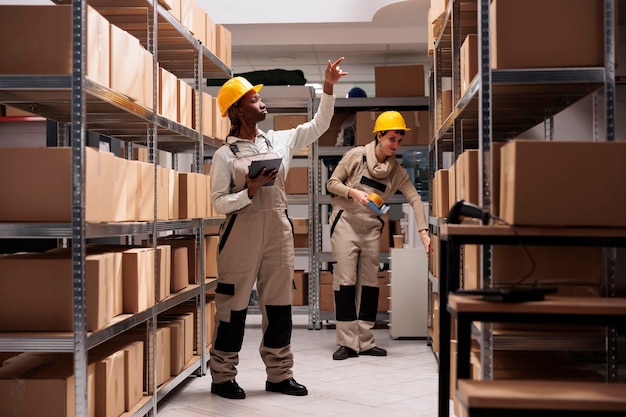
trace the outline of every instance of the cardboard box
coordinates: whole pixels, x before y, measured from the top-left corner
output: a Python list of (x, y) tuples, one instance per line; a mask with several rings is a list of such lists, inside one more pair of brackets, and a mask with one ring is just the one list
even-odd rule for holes
[(181, 11), (180, 9), (181, 21), (182, 25), (190, 31), (192, 30), (193, 22), (193, 17), (195, 2), (195, 0), (180, 0), (180, 5)]
[(123, 307), (125, 313), (134, 314), (145, 310), (155, 304), (154, 274), (155, 252), (153, 248), (134, 248), (123, 251), (123, 282), (124, 286), (123, 295)]
[(190, 30), (194, 37), (200, 41), (203, 45), (207, 45), (206, 33), (206, 22), (207, 12), (201, 7), (193, 2), (192, 5), (193, 10)]
[[(6, 365), (0, 368), (0, 416), (39, 416), (43, 414), (47, 417), (75, 417), (75, 385), (73, 363), (71, 355), (47, 354), (25, 354), (17, 357)], [(88, 417), (96, 417), (95, 406), (95, 367), (92, 363), (87, 368), (87, 405)]]
[(453, 93), (451, 89), (442, 90), (441, 98), (442, 104), (442, 112), (441, 119), (438, 126), (441, 126), (445, 120), (449, 117), (453, 110), (454, 106)]
[(128, 335), (124, 334), (115, 338), (111, 339), (89, 351), (89, 363), (94, 363), (101, 360), (106, 357), (118, 353), (123, 355), (124, 394), (123, 399), (124, 411), (129, 411), (143, 398), (144, 350), (144, 343), (139, 340), (129, 340)]
[(232, 35), (230, 31), (224, 26), (220, 24), (216, 24), (216, 55), (227, 67), (231, 67), (232, 61)]
[(436, 170), (432, 181), (433, 209), (433, 216), (442, 218), (447, 217), (450, 207), (451, 207), (449, 199), (449, 170), (445, 169)]
[(510, 223), (516, 225), (545, 226), (579, 226), (626, 227), (626, 212), (623, 208), (626, 204), (626, 193), (618, 192), (614, 189), (615, 182), (626, 177), (626, 143), (614, 142), (552, 142), (516, 139), (501, 147), (501, 175), (500, 216)]
[(95, 361), (96, 391), (96, 417), (117, 417), (125, 411), (125, 394), (126, 390), (125, 381), (124, 352), (119, 351)]
[(471, 83), (478, 72), (478, 55), (477, 34), (468, 34), (466, 37), (461, 46), (460, 52), (461, 82), (461, 97), (463, 97), (467, 91)]
[(158, 239), (159, 244), (169, 244), (173, 246), (173, 248), (180, 247), (187, 247), (188, 269), (188, 284), (199, 284), (199, 281), (196, 277), (196, 241), (194, 236), (184, 235), (172, 235), (164, 237)]
[[(73, 288), (72, 259), (64, 254), (23, 254), (0, 256), (0, 331), (13, 332), (73, 332)], [(112, 302), (113, 298), (111, 281), (113, 265), (112, 255), (86, 255), (86, 290), (89, 295), (87, 302), (87, 331), (96, 331), (106, 327), (112, 318)]]
[(287, 130), (292, 129), (304, 123), (308, 122), (308, 115), (278, 115), (273, 117), (273, 130)]
[(219, 243), (219, 236), (205, 236), (205, 277), (218, 278), (217, 263), (217, 255)]
[[(112, 272), (107, 274), (109, 280), (112, 286), (113, 299), (112, 306), (112, 316), (114, 317), (123, 313), (123, 256), (122, 252), (131, 248), (131, 246), (125, 245), (110, 245), (88, 244), (86, 248), (87, 254), (110, 254), (112, 257)], [(70, 257), (70, 253), (69, 249), (64, 249)]]
[[(492, 27), (491, 57), (492, 67), (497, 69), (518, 68), (583, 67), (604, 66), (604, 13), (603, 2), (599, 0), (552, 0), (548, 2), (537, 0), (532, 0), (521, 2), (513, 0), (494, 0), (491, 4)], [(585, 31), (578, 30), (584, 26)]]
[(290, 218), (291, 222), (293, 226), (294, 240), (294, 247), (299, 248), (308, 248), (308, 218)]
[(124, 354), (124, 380), (126, 389), (124, 399), (125, 411), (129, 411), (143, 398), (143, 387), (144, 361), (144, 345), (142, 341), (132, 341), (119, 348)]
[(128, 182), (126, 181), (127, 173), (130, 165), (126, 159), (116, 157), (114, 160), (114, 175), (112, 179), (113, 183), (113, 194), (114, 192), (113, 201), (114, 205), (113, 210), (114, 221), (128, 221), (133, 217), (128, 214), (128, 198), (130, 194), (128, 187)]
[(203, 45), (214, 55), (216, 55), (217, 45), (216, 23), (210, 15), (207, 13), (205, 17), (206, 19), (205, 25), (206, 29), (206, 43)]
[(159, 318), (158, 325), (160, 327), (165, 327), (169, 328), (170, 334), (170, 344), (169, 348), (170, 356), (170, 375), (175, 376), (182, 372), (185, 364), (184, 359), (184, 321), (171, 318), (166, 319), (162, 318)]
[(285, 190), (286, 194), (299, 195), (304, 195), (308, 194), (308, 167), (293, 167), (293, 166), (289, 168), (287, 176), (285, 180)]
[(159, 245), (156, 247), (157, 263), (157, 269), (158, 285), (157, 301), (161, 301), (170, 295), (171, 291), (171, 282), (172, 260), (172, 253), (170, 245)]
[(171, 284), (171, 292), (175, 293), (187, 287), (189, 283), (189, 278), (188, 247), (172, 247), (172, 261)]
[(158, 113), (169, 120), (177, 121), (178, 113), (178, 108), (177, 77), (173, 74), (160, 66), (159, 71), (159, 86), (158, 107)]
[(157, 220), (169, 220), (169, 193), (170, 187), (169, 183), (170, 179), (169, 169), (156, 165), (156, 188), (157, 216)]
[[(318, 146), (336, 146), (338, 136), (342, 126), (346, 123), (350, 124), (350, 121), (346, 122), (349, 118), (355, 119), (351, 121), (354, 126), (356, 120), (356, 114), (353, 112), (344, 112), (338, 113), (337, 110), (339, 109), (335, 109), (335, 112), (332, 117), (330, 127), (319, 137), (318, 142)], [(373, 139), (373, 133), (372, 136)]]
[(169, 172), (170, 177), (169, 182), (169, 192), (168, 196), (169, 214), (170, 219), (174, 220), (179, 218), (179, 200), (180, 196), (179, 191), (179, 175), (176, 170), (170, 169)]
[[(212, 136), (213, 128), (212, 124), (213, 117), (212, 115), (214, 111), (216, 111), (213, 107), (213, 103), (212, 96), (205, 92), (201, 92), (202, 102), (202, 112), (201, 121), (202, 125), (200, 128), (194, 120), (194, 126), (200, 129), (204, 136)], [(193, 98), (197, 97), (194, 93)], [(195, 111), (194, 114), (195, 117)]]
[(189, 128), (195, 129), (193, 117), (194, 112), (193, 109), (193, 97), (194, 93), (192, 87), (188, 83), (181, 79), (177, 79), (178, 112), (176, 120), (180, 124)]
[[(527, 249), (535, 264), (534, 272), (525, 280), (523, 284), (532, 285), (535, 279), (539, 279), (542, 286), (586, 285), (596, 285), (600, 283), (602, 278), (602, 248), (586, 247), (536, 246), (528, 246)], [(492, 245), (491, 266), (494, 286), (506, 286), (517, 282), (531, 270), (530, 260), (522, 248), (518, 246), (500, 245)], [(480, 287), (480, 245), (465, 245), (463, 251), (463, 276), (464, 288), (471, 289)]]
[(297, 306), (301, 306), (308, 305), (308, 275), (305, 271), (298, 270), (294, 272), (294, 282), (293, 300), (292, 305)]
[[(72, 8), (68, 6), (54, 7), (29, 5), (31, 6), (3, 6), (0, 16), (0, 38), (5, 40), (0, 47), (0, 74), (43, 75), (70, 75), (72, 71)], [(109, 65), (109, 22), (94, 9), (87, 6), (87, 49), (86, 76), (105, 87), (109, 87), (110, 70)]]
[(374, 68), (375, 72), (375, 97), (413, 97), (425, 95), (425, 86), (424, 69), (423, 65), (402, 65), (400, 66), (378, 66)]
[(178, 208), (179, 218), (184, 219), (188, 219), (197, 218), (197, 207), (196, 203), (197, 197), (197, 188), (196, 175), (193, 173), (178, 173), (178, 179), (179, 201)]
[(171, 347), (171, 331), (169, 327), (158, 327), (156, 331), (156, 383), (157, 387), (160, 386), (171, 377), (171, 355), (170, 351)]
[[(145, 162), (134, 161), (134, 164), (137, 170), (137, 187), (135, 191), (134, 196), (136, 203), (135, 219), (138, 221), (154, 221), (154, 209), (155, 197), (154, 193), (155, 187), (155, 168), (154, 164)], [(161, 203), (163, 206), (163, 201)]]
[(144, 93), (144, 71), (148, 52), (140, 45), (139, 40), (127, 32), (114, 25), (110, 25), (110, 85), (111, 89), (127, 96), (131, 99), (141, 103), (145, 100)]
[(455, 173), (456, 173), (456, 188), (457, 199), (462, 199), (469, 203), (478, 204), (479, 202), (479, 173), (478, 168), (479, 151), (475, 149), (468, 149), (461, 154), (457, 160)]
[(208, 207), (207, 202), (209, 197), (207, 193), (209, 190), (210, 185), (208, 176), (200, 173), (193, 173), (196, 177), (196, 214), (198, 218), (205, 218), (210, 217), (207, 211)]
[[(0, 206), (0, 221), (70, 222), (72, 217), (72, 177), (71, 148), (67, 147), (53, 148), (3, 148), (0, 152), (0, 184), (4, 194), (12, 198), (5, 198)], [(115, 157), (112, 153), (99, 151), (90, 147), (85, 147), (85, 222), (92, 223), (115, 221), (116, 207), (114, 187), (115, 169)]]

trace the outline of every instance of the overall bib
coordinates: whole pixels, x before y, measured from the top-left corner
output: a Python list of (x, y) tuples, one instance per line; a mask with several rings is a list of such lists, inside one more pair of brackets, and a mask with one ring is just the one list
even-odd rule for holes
[[(350, 348), (357, 352), (365, 351), (375, 347), (374, 335), (371, 330), (375, 324), (378, 306), (379, 288), (378, 278), (380, 249), (380, 238), (385, 222), (368, 206), (350, 198), (349, 209), (340, 209), (333, 212), (330, 217), (331, 231), (331, 242), (333, 250), (333, 260), (337, 262), (333, 268), (333, 285), (335, 301), (336, 336), (338, 345)], [(390, 189), (391, 176), (381, 179), (372, 178), (367, 167), (364, 154), (362, 165), (345, 181), (348, 186), (368, 193), (375, 192), (381, 196)]]
[[(267, 382), (279, 382), (292, 377), (293, 357), (290, 344), (292, 325), (293, 274), (294, 262), (293, 228), (287, 214), (287, 203), (284, 187), (284, 170), (282, 164), (274, 185), (261, 187), (250, 204), (242, 209), (227, 215), (220, 229), (217, 263), (219, 277), (216, 292), (217, 313), (215, 319), (215, 330), (210, 356), (209, 366), (214, 384), (235, 379), (244, 334), (245, 322), (252, 288), (256, 280), (262, 323), (263, 337), (259, 348), (261, 357), (266, 366)], [(267, 141), (269, 153), (249, 155), (243, 155), (234, 143), (230, 148), (237, 157), (234, 161), (235, 181), (233, 192), (243, 190), (246, 184), (244, 175), (252, 160), (279, 158)]]

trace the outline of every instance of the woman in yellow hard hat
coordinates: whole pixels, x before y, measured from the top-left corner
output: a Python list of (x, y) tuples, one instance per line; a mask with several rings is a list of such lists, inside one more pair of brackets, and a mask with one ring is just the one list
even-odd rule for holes
[(407, 172), (398, 162), (395, 156), (408, 129), (402, 115), (396, 111), (385, 111), (377, 117), (374, 129), (375, 139), (366, 145), (356, 147), (345, 153), (327, 183), (328, 192), (332, 194), (331, 201), (333, 208), (330, 218), (333, 259), (336, 263), (333, 269), (333, 284), (335, 308), (337, 350), (332, 359), (341, 360), (360, 355), (387, 356), (386, 350), (376, 346), (372, 330), (375, 323), (378, 307), (379, 286), (378, 281), (380, 246), (380, 238), (384, 223), (381, 217), (386, 211), (384, 201), (400, 190), (414, 210), (420, 236), (427, 255), (430, 251), (430, 240), (423, 203)]
[[(332, 63), (328, 61), (319, 108), (313, 119), (290, 130), (262, 132), (256, 124), (266, 119), (268, 111), (259, 93), (263, 85), (252, 86), (244, 77), (236, 77), (229, 80), (219, 89), (217, 99), (221, 114), (230, 118), (231, 128), (224, 145), (215, 151), (211, 166), (211, 203), (217, 212), (227, 214), (220, 231), (217, 263), (219, 276), (216, 291), (215, 329), (209, 364), (212, 379), (211, 392), (229, 399), (244, 399), (246, 393), (236, 382), (238, 355), (242, 345), (248, 304), (253, 286), (256, 280), (262, 319), (263, 338), (259, 349), (266, 368), (266, 391), (301, 396), (309, 394), (306, 388), (293, 379), (293, 357), (291, 346), (294, 257), (293, 228), (287, 213), (287, 201), (284, 184), (294, 152), (317, 140), (329, 127), (334, 111), (334, 84), (346, 74), (339, 66), (344, 57)], [(262, 168), (257, 175), (252, 175), (253, 164), (278, 159), (278, 169)]]

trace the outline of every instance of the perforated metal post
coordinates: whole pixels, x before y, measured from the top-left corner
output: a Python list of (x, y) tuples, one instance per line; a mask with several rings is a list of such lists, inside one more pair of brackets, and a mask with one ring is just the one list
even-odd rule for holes
[[(492, 90), (490, 22), (490, 0), (480, 0), (478, 14), (478, 24), (479, 100), (479, 162), (479, 182), (480, 186), (479, 199), (479, 205), (492, 213), (492, 192), (491, 188), (493, 183), (492, 174)], [(492, 325), (485, 322), (481, 336), (481, 361), (483, 378), (489, 381), (492, 377), (492, 361), (493, 357), (492, 346)], [(491, 287), (491, 245), (482, 245), (481, 258), (483, 287)]]
[[(156, 112), (153, 112), (147, 126), (147, 136), (148, 162), (153, 165), (153, 214), (152, 231), (148, 237), (148, 244), (153, 248), (154, 254), (153, 268), (155, 281), (153, 299), (156, 306), (160, 286), (158, 270), (157, 241), (157, 205), (158, 198), (157, 175), (158, 151), (156, 117)], [(153, 103), (155, 107), (158, 102), (158, 51), (156, 46), (158, 41), (157, 26), (156, 22), (158, 21), (157, 0), (153, 0), (152, 5), (151, 12), (147, 13), (147, 49), (152, 55), (153, 87)], [(153, 317), (147, 322), (148, 330), (147, 340), (151, 340), (149, 348), (149, 360), (147, 363), (151, 364), (152, 369), (152, 373), (149, 373), (151, 383), (152, 401), (152, 408), (150, 415), (156, 414), (157, 404), (157, 397), (156, 393), (157, 381), (157, 354), (156, 350), (157, 342), (157, 317)]]
[[(322, 243), (322, 230), (321, 207), (319, 203), (319, 196), (322, 190), (321, 183), (321, 161), (319, 158), (319, 146), (317, 140), (309, 145), (308, 160), (309, 171), (308, 174), (308, 187), (309, 197), (308, 201), (309, 223), (309, 280), (308, 285), (309, 289), (308, 310), (309, 314), (308, 327), (311, 330), (317, 330), (321, 329), (320, 305), (320, 270)], [(308, 103), (308, 109), (309, 121), (313, 116), (314, 97), (311, 97)], [(319, 104), (315, 101), (315, 105)]]
[(88, 417), (87, 376), (87, 335), (85, 263), (85, 168), (86, 114), (85, 77), (86, 67), (86, 43), (87, 23), (86, 14), (87, 0), (73, 0), (72, 17), (73, 26), (72, 35), (73, 40), (72, 59), (72, 94), (71, 136), (72, 158), (72, 247), (74, 332), (74, 373), (75, 395), (74, 401), (76, 417)]
[[(604, 0), (604, 22), (605, 40), (604, 44), (605, 50), (604, 56), (605, 68), (605, 78), (604, 95), (605, 99), (604, 108), (605, 106), (606, 138), (607, 141), (615, 141), (615, 25), (616, 21), (614, 0)], [(615, 327), (606, 327), (606, 373), (608, 381), (616, 381), (618, 373), (617, 360), (617, 331)], [(604, 254), (605, 262), (605, 287), (607, 291), (607, 296), (615, 296), (615, 273), (617, 253), (617, 249), (614, 247), (606, 249)]]
[[(197, 351), (201, 358), (200, 374), (204, 376), (207, 372), (207, 360), (206, 355), (207, 337), (211, 336), (204, 332), (206, 316), (205, 271), (205, 247), (203, 222), (201, 218), (195, 230), (196, 246), (196, 276), (201, 289), (198, 301), (201, 320), (197, 321), (198, 325), (203, 327), (196, 332), (199, 336), (197, 342), (198, 346)], [(203, 173), (204, 153), (204, 146), (202, 116), (203, 111), (202, 92), (203, 60), (203, 46), (199, 42), (197, 52), (194, 59), (194, 84), (195, 104), (194, 108), (195, 120), (195, 128), (198, 133), (195, 149), (194, 162), (195, 173)]]

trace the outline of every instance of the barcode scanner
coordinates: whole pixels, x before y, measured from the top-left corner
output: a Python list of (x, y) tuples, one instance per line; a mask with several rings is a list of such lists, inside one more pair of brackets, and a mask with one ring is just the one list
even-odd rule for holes
[(454, 224), (459, 224), (463, 217), (476, 218), (481, 219), (483, 225), (487, 225), (491, 216), (487, 211), (480, 207), (474, 204), (467, 202), (463, 200), (458, 200), (452, 207), (449, 211), (447, 218), (447, 223)]

